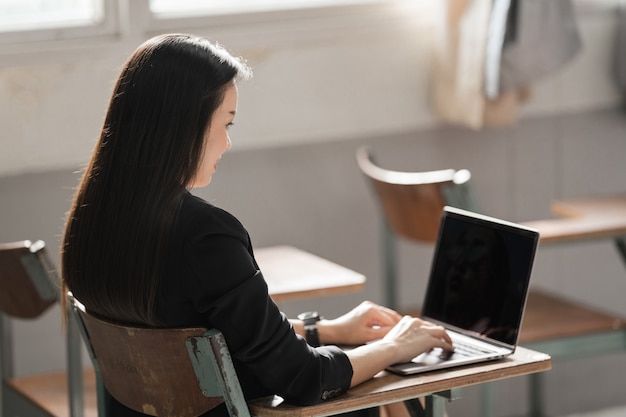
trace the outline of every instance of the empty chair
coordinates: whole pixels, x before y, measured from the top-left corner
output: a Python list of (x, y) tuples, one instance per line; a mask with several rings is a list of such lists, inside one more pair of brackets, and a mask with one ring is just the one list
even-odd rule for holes
[[(0, 328), (2, 335), (0, 366), (2, 373), (2, 387), (0, 401), (4, 415), (79, 417), (86, 411), (86, 416), (96, 416), (95, 391), (93, 387), (93, 373), (88, 370), (83, 374), (80, 364), (80, 338), (73, 328), (68, 328), (67, 337), (68, 361), (68, 372), (50, 373), (15, 377), (13, 367), (13, 351), (11, 329), (9, 319), (37, 319), (59, 300), (55, 267), (47, 256), (44, 241), (31, 242), (27, 240), (17, 242), (0, 244)], [(83, 378), (85, 383), (88, 408), (84, 411), (83, 386)]]
[(68, 302), (78, 323), (91, 355), (99, 386), (98, 399), (101, 415), (106, 412), (103, 387), (118, 401), (127, 407), (142, 413), (154, 416), (196, 417), (225, 402), (231, 416), (250, 417), (249, 412), (225, 341), (221, 333), (215, 329), (197, 328), (162, 329), (121, 325), (90, 315), (77, 300), (68, 294)]
[(383, 215), (383, 229), (381, 235), (382, 254), (384, 267), (385, 304), (393, 308), (397, 307), (396, 290), (396, 250), (394, 235), (418, 242), (435, 243), (437, 236), (441, 214), (444, 206), (448, 205), (469, 210), (474, 207), (468, 187), (471, 172), (464, 169), (458, 170), (450, 169), (422, 172), (402, 172), (385, 169), (375, 163), (371, 151), (368, 147), (362, 147), (357, 150), (356, 157), (359, 168), (369, 182), (378, 201)]

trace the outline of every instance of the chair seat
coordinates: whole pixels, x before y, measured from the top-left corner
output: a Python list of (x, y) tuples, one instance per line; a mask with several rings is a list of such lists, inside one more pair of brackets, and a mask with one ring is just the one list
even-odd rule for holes
[(529, 295), (519, 341), (521, 345), (562, 338), (575, 337), (604, 332), (626, 329), (626, 319), (615, 316), (599, 310), (552, 295), (534, 289)]
[[(529, 293), (519, 340), (519, 345), (525, 345), (553, 340), (570, 338), (620, 330), (626, 331), (626, 319), (612, 315), (608, 313), (539, 290), (533, 289)], [(419, 316), (422, 312), (418, 309), (404, 310), (404, 314)]]
[[(55, 417), (70, 417), (67, 388), (67, 374), (63, 372), (56, 373), (42, 374), (9, 379), (6, 383), (10, 387), (23, 395)], [(96, 391), (95, 373), (92, 369), (88, 369), (83, 372), (84, 388), (84, 400), (85, 404), (84, 417), (98, 417)]]

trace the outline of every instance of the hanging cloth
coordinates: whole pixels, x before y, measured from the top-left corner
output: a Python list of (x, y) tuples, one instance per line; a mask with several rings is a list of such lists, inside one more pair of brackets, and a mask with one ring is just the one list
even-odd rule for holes
[(443, 23), (443, 39), (436, 49), (433, 77), (433, 104), (436, 112), (441, 119), (447, 122), (464, 125), (476, 129), (483, 127), (483, 112), (485, 104), (485, 98), (483, 92), (483, 75), (488, 24), (493, 0), (449, 0), (447, 4), (446, 17)]
[(530, 85), (538, 79), (555, 71), (571, 60), (581, 50), (581, 42), (576, 23), (575, 12), (571, 0), (513, 0), (509, 9), (512, 18), (508, 20), (510, 32), (503, 46), (500, 70), (500, 79), (499, 92), (503, 92), (516, 89)]

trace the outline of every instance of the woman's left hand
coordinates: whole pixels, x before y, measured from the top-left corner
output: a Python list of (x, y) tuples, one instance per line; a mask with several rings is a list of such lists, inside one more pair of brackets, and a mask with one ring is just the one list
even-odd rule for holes
[(318, 331), (321, 343), (326, 344), (359, 345), (382, 338), (401, 320), (402, 316), (394, 310), (381, 306), (369, 301), (364, 301), (349, 312), (333, 320), (321, 320), (318, 324)]

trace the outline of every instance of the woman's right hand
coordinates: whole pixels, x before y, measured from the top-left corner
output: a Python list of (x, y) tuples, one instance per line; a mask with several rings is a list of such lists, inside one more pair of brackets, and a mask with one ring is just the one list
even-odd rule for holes
[(447, 350), (453, 350), (452, 341), (443, 327), (421, 319), (408, 316), (403, 316), (400, 321), (381, 339), (346, 352), (351, 362), (353, 369), (353, 374), (351, 386), (357, 385), (371, 378), (378, 372), (395, 363), (407, 362), (420, 354), (437, 347)]
[(419, 318), (404, 316), (385, 336), (382, 341), (390, 342), (397, 346), (397, 351), (394, 363), (408, 362), (417, 355), (437, 347), (450, 351), (454, 349), (451, 338), (442, 326), (439, 326)]

